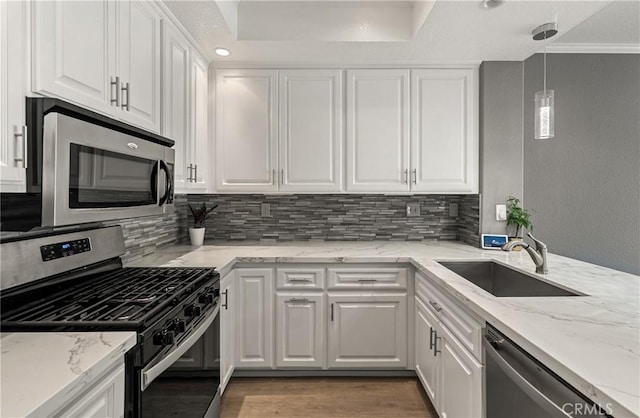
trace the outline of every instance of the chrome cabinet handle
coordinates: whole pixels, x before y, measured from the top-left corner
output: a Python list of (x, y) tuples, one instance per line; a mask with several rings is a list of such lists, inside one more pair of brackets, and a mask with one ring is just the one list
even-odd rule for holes
[(224, 296), (224, 300), (222, 304), (222, 307), (226, 310), (228, 310), (228, 289), (222, 292)]
[(193, 177), (192, 182), (197, 183), (197, 167), (198, 167), (196, 163), (194, 166), (194, 173)]
[(436, 355), (442, 351), (439, 349), (438, 348), (438, 340), (441, 340), (441, 337), (437, 335), (437, 331), (434, 331), (435, 336), (434, 341), (433, 347), (434, 351), (434, 356), (438, 356)]
[(408, 184), (409, 171), (410, 170), (406, 169), (404, 171), (404, 184)]
[[(114, 76), (116, 77), (111, 77), (110, 85), (111, 91), (111, 97), (110, 101), (111, 105), (116, 105), (114, 106), (120, 107), (120, 80), (119, 76)], [(115, 99), (113, 93), (114, 91), (113, 87), (115, 87)]]
[(377, 279), (358, 279), (358, 282), (364, 283), (371, 282), (377, 282)]
[(288, 282), (304, 282), (308, 283), (312, 281), (309, 279), (300, 279), (292, 278), (288, 280), (290, 281)]
[(187, 167), (188, 172), (187, 181), (188, 182), (192, 182), (192, 172), (193, 168), (192, 164), (189, 164)]
[(436, 333), (436, 332), (431, 326), (430, 329), (430, 342), (429, 349), (432, 350), (434, 346), (434, 333)]
[(308, 302), (309, 300), (309, 299), (305, 297), (299, 298), (295, 298), (295, 297), (290, 299), (286, 302), (294, 303), (299, 302)]
[(284, 185), (284, 169), (283, 167), (280, 171), (280, 185)]
[(272, 169), (271, 181), (269, 182), (275, 185), (277, 180), (277, 178), (276, 169)]
[(330, 310), (330, 317), (332, 323), (334, 320), (334, 303), (331, 303)]
[(433, 307), (436, 312), (441, 312), (442, 310), (442, 309), (436, 302), (430, 301), (429, 300), (429, 304)]
[(16, 166), (20, 163), (22, 163), (22, 168), (28, 168), (27, 161), (27, 127), (22, 124), (19, 128), (15, 126), (14, 138), (17, 140), (22, 140), (22, 152), (20, 156), (18, 156), (16, 151), (16, 156), (14, 159)]
[[(121, 89), (123, 97), (121, 108), (125, 109), (125, 110), (129, 111), (130, 109), (129, 104), (130, 106), (130, 83), (128, 82), (124, 84), (124, 85)], [(126, 91), (126, 104), (124, 101), (125, 93)]]
[(412, 172), (413, 178), (412, 182), (414, 183), (412, 184), (417, 184), (417, 169), (413, 169)]

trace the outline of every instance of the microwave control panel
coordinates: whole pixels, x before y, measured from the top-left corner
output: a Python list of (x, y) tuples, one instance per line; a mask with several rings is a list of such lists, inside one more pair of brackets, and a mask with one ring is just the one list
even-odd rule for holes
[(89, 238), (84, 238), (75, 240), (45, 245), (40, 247), (41, 254), (43, 262), (49, 261), (89, 251), (91, 251), (91, 246)]

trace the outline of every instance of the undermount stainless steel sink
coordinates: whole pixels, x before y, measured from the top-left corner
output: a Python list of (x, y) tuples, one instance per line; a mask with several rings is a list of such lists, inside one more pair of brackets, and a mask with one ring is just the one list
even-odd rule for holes
[(493, 261), (439, 261), (438, 263), (469, 281), (479, 287), (497, 297), (534, 297), (557, 296), (585, 296), (573, 290), (553, 285), (529, 275)]

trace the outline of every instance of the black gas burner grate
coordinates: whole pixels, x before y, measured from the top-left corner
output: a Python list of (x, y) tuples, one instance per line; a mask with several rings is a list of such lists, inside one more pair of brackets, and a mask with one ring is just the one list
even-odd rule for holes
[(17, 309), (4, 313), (2, 317), (2, 327), (18, 326), (24, 328), (60, 327), (77, 326), (87, 327), (92, 325), (117, 329), (136, 329), (144, 325), (158, 314), (182, 299), (209, 280), (213, 270), (200, 268), (123, 268), (111, 273), (107, 273), (89, 282), (27, 304)]

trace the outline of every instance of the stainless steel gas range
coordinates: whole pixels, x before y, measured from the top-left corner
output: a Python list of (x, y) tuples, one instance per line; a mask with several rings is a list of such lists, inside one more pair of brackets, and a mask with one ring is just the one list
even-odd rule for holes
[(2, 242), (0, 253), (2, 265), (1, 288), (1, 317), (0, 328), (1, 332), (58, 331), (133, 331), (137, 333), (137, 344), (126, 356), (125, 417), (140, 418), (174, 416), (182, 412), (171, 408), (181, 408), (185, 402), (173, 401), (188, 392), (192, 395), (188, 416), (219, 416), (219, 371), (211, 370), (193, 377), (177, 376), (168, 369), (208, 331), (218, 330), (219, 296), (219, 274), (212, 268), (124, 268), (120, 257), (125, 251), (121, 227), (117, 226), (45, 234), (23, 239), (15, 239)]

